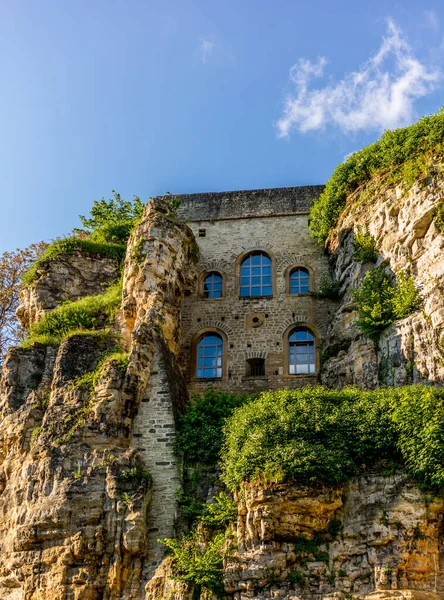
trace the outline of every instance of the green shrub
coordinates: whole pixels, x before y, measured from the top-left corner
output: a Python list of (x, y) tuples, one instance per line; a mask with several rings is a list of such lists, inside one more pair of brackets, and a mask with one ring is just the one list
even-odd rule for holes
[(217, 462), (223, 439), (223, 428), (225, 421), (232, 413), (234, 409), (245, 403), (249, 398), (245, 395), (239, 396), (230, 393), (217, 391), (213, 388), (209, 388), (202, 396), (193, 395), (191, 403), (185, 415), (180, 417), (176, 442), (176, 448), (178, 452), (185, 456), (186, 460), (192, 463), (197, 462), (205, 464), (212, 464)]
[(152, 478), (151, 474), (147, 471), (143, 470), (134, 467), (130, 469), (123, 469), (120, 473), (120, 478), (124, 481), (134, 483), (148, 487), (152, 485)]
[(357, 327), (372, 340), (377, 349), (380, 336), (383, 330), (397, 319), (404, 318), (419, 308), (420, 304), (419, 294), (413, 278), (404, 272), (399, 273), (394, 284), (392, 278), (383, 267), (378, 267), (367, 272), (362, 281), (360, 288), (353, 290), (353, 296), (357, 303), (358, 311)]
[(68, 237), (53, 242), (37, 259), (22, 276), (22, 283), (26, 286), (30, 285), (36, 281), (39, 276), (38, 272), (44, 262), (48, 260), (52, 260), (61, 255), (71, 255), (76, 250), (80, 250), (86, 253), (110, 257), (122, 261), (125, 256), (126, 246), (121, 244), (101, 243), (87, 239), (82, 239), (78, 237)]
[(219, 596), (223, 595), (223, 550), (226, 540), (226, 534), (220, 534), (203, 544), (198, 532), (196, 530), (179, 540), (169, 539), (159, 540), (169, 548), (172, 561), (172, 578), (191, 584), (199, 589), (202, 587)]
[(353, 260), (361, 262), (377, 262), (378, 254), (375, 240), (366, 227), (364, 228), (357, 228), (354, 234), (353, 243)]
[(444, 135), (444, 111), (442, 110), (437, 114), (425, 117), (410, 127), (385, 132), (377, 142), (349, 156), (344, 162), (337, 166), (320, 197), (315, 200), (311, 212), (310, 227), (313, 235), (323, 246), (331, 230), (335, 227), (340, 214), (345, 206), (347, 196), (365, 184), (373, 177), (377, 175), (384, 178), (387, 185), (396, 185), (403, 182), (408, 188), (416, 179), (424, 174), (428, 174), (428, 162), (432, 155), (442, 155)]
[(332, 485), (340, 483), (379, 461), (400, 462), (420, 483), (436, 486), (444, 486), (444, 390), (425, 386), (411, 386), (403, 388), (388, 388), (371, 391), (363, 391), (353, 388), (332, 391), (320, 387), (262, 393), (259, 398), (235, 410), (225, 426), (226, 438), (222, 455), (223, 481), (234, 491), (242, 482), (260, 479), (277, 482), (294, 481), (307, 485)]
[(405, 271), (398, 273), (395, 285), (395, 290), (392, 303), (393, 305), (393, 311), (396, 319), (401, 319), (406, 317), (419, 308), (421, 303), (420, 296), (413, 277), (407, 275)]
[(198, 519), (202, 524), (208, 527), (218, 528), (225, 527), (234, 522), (237, 516), (237, 509), (232, 499), (222, 492), (213, 498), (214, 503), (206, 505), (204, 514)]
[(444, 232), (444, 202), (442, 201), (441, 201), (436, 208), (435, 213), (435, 223), (436, 227), (441, 234), (443, 234)]
[(46, 336), (52, 340), (59, 340), (77, 330), (98, 330), (102, 329), (111, 323), (121, 303), (121, 281), (107, 288), (104, 293), (85, 297), (73, 302), (68, 302), (47, 313), (36, 323), (32, 325), (29, 331), (30, 336), (24, 344), (28, 346), (36, 341), (39, 341)]
[(327, 298), (334, 300), (339, 300), (340, 282), (334, 279), (331, 274), (327, 274), (322, 276), (321, 275), (318, 291), (312, 294), (318, 297)]
[(353, 290), (353, 294), (358, 306), (358, 316), (357, 325), (361, 332), (372, 340), (376, 348), (382, 331), (394, 321), (395, 317), (393, 307), (394, 287), (390, 276), (385, 269), (380, 266), (367, 272), (363, 279), (359, 289)]
[(94, 202), (90, 212), (91, 218), (79, 215), (83, 228), (91, 235), (91, 239), (97, 242), (108, 244), (108, 243), (125, 244), (132, 230), (137, 222), (143, 214), (144, 206), (139, 197), (135, 196), (133, 201), (126, 201), (122, 200), (120, 195), (113, 190), (113, 197), (108, 202), (103, 198), (99, 201)]

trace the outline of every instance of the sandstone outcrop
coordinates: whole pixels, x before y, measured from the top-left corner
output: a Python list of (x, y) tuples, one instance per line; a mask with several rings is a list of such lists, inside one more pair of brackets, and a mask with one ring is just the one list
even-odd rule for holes
[(56, 259), (48, 259), (42, 262), (38, 272), (38, 279), (31, 285), (23, 288), (20, 293), (20, 302), (16, 314), (23, 327), (27, 329), (44, 315), (66, 301), (75, 301), (82, 297), (102, 293), (105, 288), (118, 279), (120, 272), (120, 267), (118, 258), (89, 253), (78, 249), (69, 254), (56, 256)]
[[(418, 598), (437, 600), (444, 596), (444, 577), (442, 573), (444, 532), (443, 528), (444, 496), (423, 493), (403, 474), (384, 476), (374, 473), (352, 481), (343, 488), (310, 490), (287, 484), (271, 486), (252, 484), (245, 485), (239, 505), (237, 532), (238, 548), (234, 556), (228, 560), (226, 568), (226, 591), (234, 598), (291, 598), (303, 600), (347, 598), (361, 599)], [(304, 538), (318, 541), (314, 544), (304, 543)]]
[[(437, 208), (444, 201), (444, 183), (437, 164), (435, 175), (427, 180), (416, 182), (408, 192), (404, 193), (402, 187), (374, 190), (370, 200), (360, 202), (359, 191), (349, 198), (336, 229), (330, 236), (328, 242), (335, 278), (341, 283), (341, 300), (329, 327), (325, 348), (326, 354), (332, 356), (323, 367), (322, 382), (332, 388), (352, 384), (367, 388), (374, 388), (381, 384), (395, 386), (421, 382), (444, 382), (444, 263), (442, 259), (444, 237), (435, 225)], [(366, 228), (375, 240), (379, 256), (376, 264), (385, 266), (394, 273), (407, 270), (413, 276), (421, 294), (423, 302), (420, 310), (388, 327), (381, 336), (379, 353), (375, 353), (372, 343), (362, 335), (356, 326), (357, 313), (351, 290), (357, 287), (368, 269), (374, 266), (353, 260), (353, 239), (356, 228)]]

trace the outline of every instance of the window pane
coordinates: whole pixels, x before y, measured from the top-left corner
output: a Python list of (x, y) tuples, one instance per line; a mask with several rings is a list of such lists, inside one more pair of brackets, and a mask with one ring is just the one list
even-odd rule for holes
[(268, 296), (272, 295), (271, 268), (271, 259), (264, 253), (255, 253), (246, 258), (241, 266), (240, 297), (249, 297)]
[(315, 349), (314, 344), (314, 335), (307, 327), (297, 327), (290, 333), (288, 341), (288, 349), (289, 361), (288, 370), (289, 374), (305, 374), (316, 373)]
[(215, 378), (222, 377), (222, 355), (223, 343), (221, 338), (218, 334), (204, 334), (200, 339), (198, 343), (197, 353), (198, 355), (196, 369), (196, 378)]

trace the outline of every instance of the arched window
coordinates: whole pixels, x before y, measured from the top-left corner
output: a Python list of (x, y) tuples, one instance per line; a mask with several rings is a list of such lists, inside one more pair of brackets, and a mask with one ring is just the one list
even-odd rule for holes
[(315, 339), (311, 330), (305, 327), (295, 327), (290, 333), (288, 339), (288, 346), (289, 374), (312, 374), (316, 372)]
[(310, 276), (309, 272), (306, 268), (298, 267), (290, 271), (289, 284), (289, 288), (290, 294), (305, 294), (309, 293), (310, 289)]
[(202, 297), (207, 299), (220, 298), (222, 297), (222, 276), (217, 272), (212, 272), (207, 274), (204, 278), (202, 282)]
[(213, 378), (222, 378), (223, 343), (223, 341), (220, 335), (216, 333), (204, 333), (199, 339), (197, 345), (196, 378), (200, 379)]
[(263, 252), (255, 252), (246, 257), (241, 263), (240, 274), (240, 297), (272, 296), (272, 282), (271, 278), (272, 270), (272, 264), (271, 260), (267, 254)]

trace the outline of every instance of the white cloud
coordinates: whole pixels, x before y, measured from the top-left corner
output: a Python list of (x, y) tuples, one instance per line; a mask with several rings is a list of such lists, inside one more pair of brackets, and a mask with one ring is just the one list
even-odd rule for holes
[(200, 49), (200, 53), (202, 61), (205, 65), (207, 63), (216, 46), (216, 44), (212, 41), (208, 39), (201, 39)]
[(293, 128), (303, 132), (322, 129), (329, 125), (334, 125), (344, 132), (356, 132), (360, 130), (382, 130), (408, 124), (414, 120), (414, 104), (417, 99), (426, 95), (434, 89), (441, 76), (438, 70), (429, 68), (413, 56), (410, 48), (399, 29), (393, 21), (388, 20), (387, 35), (383, 40), (377, 53), (364, 64), (360, 70), (346, 74), (342, 80), (317, 89), (310, 88), (313, 79), (322, 77), (327, 61), (325, 57), (320, 57), (313, 64), (310, 60), (300, 59), (290, 70), (290, 80), (294, 86), (294, 91), (288, 95), (284, 102), (283, 114), (277, 123), (278, 137), (287, 137)]

